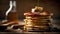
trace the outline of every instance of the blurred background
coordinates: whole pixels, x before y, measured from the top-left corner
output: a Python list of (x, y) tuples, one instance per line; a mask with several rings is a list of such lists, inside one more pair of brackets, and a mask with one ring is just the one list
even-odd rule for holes
[[(60, 28), (60, 1), (58, 0), (39, 0), (39, 6), (44, 7), (44, 10), (48, 11), (52, 13), (53, 13), (52, 20), (53, 18), (52, 22), (53, 26), (59, 28)], [(37, 0), (16, 0), (17, 4), (17, 9), (16, 9), (19, 15), (18, 19), (19, 17), (19, 21), (20, 20), (24, 21), (22, 20), (25, 18), (24, 13), (29, 11), (37, 5)], [(9, 7), (9, 1), (11, 0), (0, 0), (0, 21), (5, 19), (6, 15), (5, 14)]]

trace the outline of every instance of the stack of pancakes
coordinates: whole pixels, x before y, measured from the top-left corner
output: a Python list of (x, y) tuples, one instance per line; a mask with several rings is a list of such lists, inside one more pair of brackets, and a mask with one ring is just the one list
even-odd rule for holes
[[(49, 30), (50, 25), (51, 21), (50, 22), (51, 17), (50, 13), (46, 11), (45, 11), (38, 13), (37, 12), (31, 13), (33, 12), (24, 13), (26, 19), (24, 20), (25, 22), (25, 27), (24, 25), (25, 30), (32, 31), (30, 30), (34, 31), (33, 30), (41, 31), (45, 31)], [(39, 11), (39, 10), (38, 9), (38, 11)]]

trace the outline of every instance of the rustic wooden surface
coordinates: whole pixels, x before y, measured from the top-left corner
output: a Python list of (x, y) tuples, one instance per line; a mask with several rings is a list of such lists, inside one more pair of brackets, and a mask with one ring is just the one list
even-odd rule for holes
[(60, 34), (59, 32), (0, 32), (0, 34)]

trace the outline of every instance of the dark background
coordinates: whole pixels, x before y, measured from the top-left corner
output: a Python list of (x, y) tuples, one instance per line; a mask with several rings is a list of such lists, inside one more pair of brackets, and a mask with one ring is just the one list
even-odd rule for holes
[[(60, 19), (60, 1), (58, 0), (39, 0), (39, 5), (40, 6), (45, 8), (43, 9), (53, 13), (54, 15), (52, 16), (56, 19)], [(19, 15), (19, 18), (22, 19), (24, 18), (24, 14), (23, 16), (24, 13), (29, 11), (37, 5), (37, 2), (38, 0), (16, 0), (17, 2), (17, 11)], [(9, 6), (9, 0), (0, 0), (0, 19), (5, 19), (5, 12), (8, 10)]]

